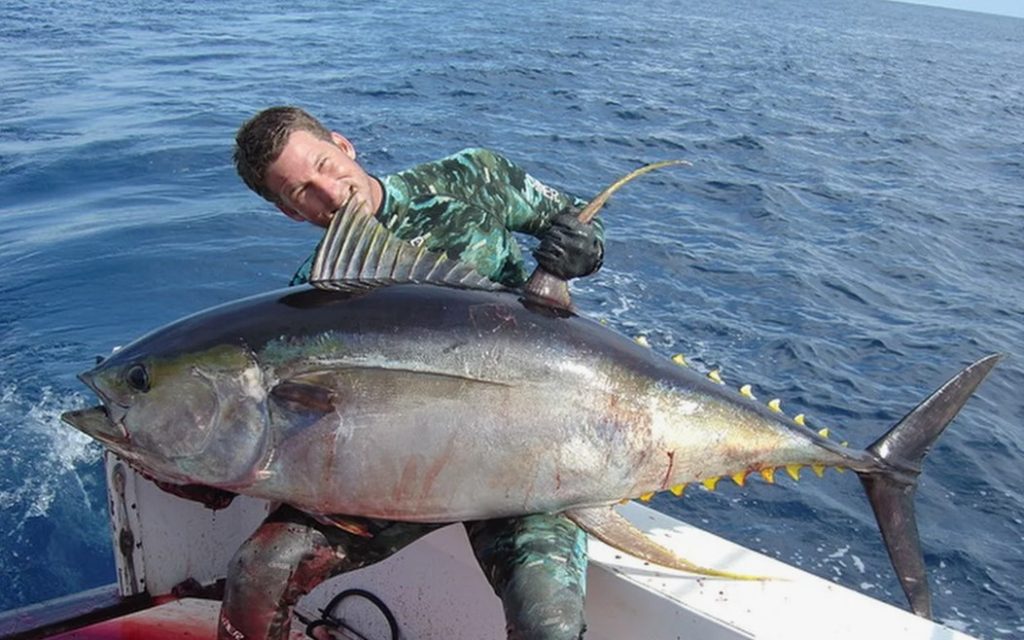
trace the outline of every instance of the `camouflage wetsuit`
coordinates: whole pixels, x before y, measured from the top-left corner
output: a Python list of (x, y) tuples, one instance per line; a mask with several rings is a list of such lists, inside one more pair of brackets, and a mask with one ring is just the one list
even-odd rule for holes
[[(522, 285), (526, 275), (522, 254), (512, 232), (542, 236), (554, 215), (584, 203), (547, 187), (504, 158), (484, 149), (471, 149), (382, 178), (384, 197), (376, 217), (399, 237), (472, 264), (480, 273), (509, 286)], [(440, 526), (353, 518), (346, 519), (346, 530), (322, 524), (286, 505), (277, 510), (242, 547), (231, 562), (220, 633), (221, 638), (284, 638), (294, 602), (327, 577), (377, 562)], [(562, 516), (535, 515), (524, 517), (464, 523), (475, 555), (504, 607), (509, 638), (519, 640), (575, 640), (582, 637), (586, 558), (586, 535)], [(313, 256), (296, 272), (292, 285), (307, 281)]]

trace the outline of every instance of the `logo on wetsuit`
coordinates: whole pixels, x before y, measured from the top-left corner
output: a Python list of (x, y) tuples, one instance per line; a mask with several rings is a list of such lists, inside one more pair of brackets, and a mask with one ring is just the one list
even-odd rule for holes
[(527, 187), (536, 191), (549, 200), (558, 200), (559, 196), (559, 192), (553, 188), (542, 183), (531, 175), (527, 174), (525, 179)]

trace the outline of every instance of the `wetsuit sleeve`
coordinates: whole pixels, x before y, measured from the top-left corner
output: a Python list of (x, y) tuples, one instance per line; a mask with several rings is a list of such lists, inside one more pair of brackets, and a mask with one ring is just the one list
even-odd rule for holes
[(310, 277), (312, 264), (316, 253), (316, 250), (307, 257), (307, 258), (295, 273), (290, 281), (288, 286), (294, 286), (308, 283)]
[[(483, 199), (481, 207), (504, 212), (505, 226), (512, 231), (526, 233), (535, 237), (541, 237), (549, 229), (552, 218), (570, 208), (579, 209), (586, 205), (585, 201), (546, 185), (503, 156), (486, 149), (475, 148), (463, 150), (459, 155), (466, 157), (469, 163), (479, 167), (477, 174), (481, 181), (481, 188), (477, 197)], [(593, 222), (597, 228), (599, 236), (603, 243), (603, 226), (598, 217)]]

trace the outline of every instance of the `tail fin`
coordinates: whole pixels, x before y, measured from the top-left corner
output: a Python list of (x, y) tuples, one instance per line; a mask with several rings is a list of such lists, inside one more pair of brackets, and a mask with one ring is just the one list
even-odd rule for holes
[(968, 366), (920, 404), (887, 433), (867, 449), (884, 463), (884, 470), (861, 473), (860, 478), (875, 514), (893, 566), (915, 614), (930, 619), (932, 614), (930, 597), (913, 505), (913, 497), (924, 458), (934, 443), (1002, 356), (994, 353)]

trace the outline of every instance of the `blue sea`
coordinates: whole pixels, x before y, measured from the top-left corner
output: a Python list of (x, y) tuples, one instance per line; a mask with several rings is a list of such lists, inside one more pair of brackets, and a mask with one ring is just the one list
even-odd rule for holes
[[(292, 222), (243, 187), (229, 159), (237, 125), (264, 106), (301, 104), (353, 141), (366, 168), (382, 175), (474, 145), (498, 149), (547, 183), (588, 198), (617, 176), (645, 162), (684, 157), (693, 168), (661, 170), (625, 187), (606, 210), (607, 248), (604, 270), (574, 287), (579, 309), (630, 335), (645, 335), (656, 352), (684, 354), (700, 370), (718, 368), (729, 385), (752, 384), (760, 398), (779, 397), (787, 414), (802, 412), (853, 446), (866, 446), (962, 366), (992, 351), (1007, 355), (931, 453), (917, 494), (918, 513), (938, 620), (983, 638), (1024, 637), (1024, 284), (1024, 20), (875, 0), (635, 1), (517, 4), (498, 0), (364, 3), (27, 0), (4, 0), (0, 13), (0, 609), (12, 608), (114, 581), (99, 447), (59, 422), (59, 413), (94, 402), (75, 376), (112, 348), (191, 311), (283, 285), (318, 240), (317, 229)], [(781, 481), (656, 497), (655, 508), (880, 599), (905, 606), (856, 477), (832, 473)]]

